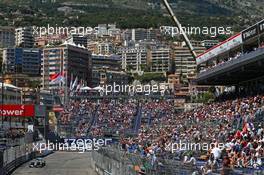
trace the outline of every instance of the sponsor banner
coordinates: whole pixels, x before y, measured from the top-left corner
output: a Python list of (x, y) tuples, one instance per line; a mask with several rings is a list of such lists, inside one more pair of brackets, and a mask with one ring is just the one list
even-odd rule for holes
[(35, 116), (35, 109), (34, 105), (0, 105), (0, 116), (18, 117), (31, 117)]
[(259, 32), (260, 34), (264, 33), (264, 20), (262, 20), (259, 24)]
[(54, 105), (53, 107), (53, 111), (56, 112), (62, 112), (64, 110), (62, 106), (58, 105)]
[(242, 32), (242, 40), (245, 41), (246, 41), (258, 35), (258, 25), (257, 24), (247, 29)]

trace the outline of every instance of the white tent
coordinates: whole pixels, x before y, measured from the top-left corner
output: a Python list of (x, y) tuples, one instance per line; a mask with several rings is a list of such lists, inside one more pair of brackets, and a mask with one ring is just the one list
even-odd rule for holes
[(81, 90), (92, 90), (92, 88), (91, 88), (87, 86), (88, 87), (83, 87), (79, 89)]
[(99, 91), (104, 90), (104, 88), (99, 86), (92, 89), (94, 90), (98, 90)]
[(0, 88), (2, 88), (2, 86), (5, 88), (6, 88), (6, 87), (20, 90), (22, 89), (11, 84), (7, 84), (5, 83), (2, 85), (2, 82), (0, 82)]

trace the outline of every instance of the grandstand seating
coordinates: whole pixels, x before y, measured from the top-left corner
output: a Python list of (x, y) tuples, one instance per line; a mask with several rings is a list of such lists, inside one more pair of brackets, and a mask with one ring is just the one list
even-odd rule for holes
[[(255, 156), (259, 162), (264, 155), (263, 147), (264, 135), (263, 121), (264, 117), (264, 96), (258, 95), (220, 102), (216, 102), (202, 106), (190, 111), (180, 114), (175, 113), (173, 103), (165, 100), (145, 102), (141, 102), (139, 106), (136, 101), (132, 102), (101, 102), (97, 107), (90, 108), (92, 102), (88, 102), (89, 105), (82, 105), (84, 111), (89, 111), (91, 125), (89, 126), (85, 120), (79, 120), (84, 116), (76, 111), (80, 110), (77, 105), (77, 110), (73, 109), (71, 110), (80, 114), (75, 116), (71, 114), (71, 120), (76, 120), (78, 124), (76, 131), (77, 136), (86, 136), (101, 137), (107, 134), (112, 133), (118, 134), (121, 138), (125, 138), (119, 142), (125, 144), (125, 149), (130, 153), (137, 153), (143, 157), (150, 157), (154, 154), (158, 157), (156, 162), (162, 162), (163, 159), (175, 159), (178, 155), (166, 149), (166, 145), (173, 143), (179, 143), (179, 141), (190, 143), (224, 143), (226, 147), (222, 152), (222, 156), (228, 155), (231, 162), (229, 166), (235, 168), (263, 168), (263, 164), (254, 163)], [(199, 160), (201, 156), (205, 157), (206, 163), (212, 150), (192, 150), (192, 155)], [(131, 131), (131, 129), (138, 131), (136, 135), (126, 135), (126, 131)], [(237, 159), (239, 159), (238, 155), (244, 156), (245, 162), (241, 164)], [(189, 155), (188, 151), (183, 151), (179, 153)], [(258, 150), (256, 151), (248, 149), (252, 146)], [(143, 122), (144, 117), (148, 120)], [(237, 150), (239, 144), (241, 149)]]

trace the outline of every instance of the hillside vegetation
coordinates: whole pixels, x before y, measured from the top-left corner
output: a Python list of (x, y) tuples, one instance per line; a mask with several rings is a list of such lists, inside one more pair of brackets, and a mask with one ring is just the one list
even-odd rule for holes
[[(173, 25), (173, 22), (172, 22), (160, 0), (0, 0), (0, 25), (12, 25), (19, 26), (34, 25), (43, 26), (48, 24), (62, 26), (72, 25), (85, 26), (95, 26), (100, 23), (116, 23), (119, 28), (140, 28), (158, 27), (162, 25)], [(261, 19), (263, 19), (264, 1), (262, 0), (169, 0), (169, 1), (181, 23), (186, 26), (188, 25), (193, 26), (231, 26), (234, 31), (239, 31)], [(68, 7), (72, 9), (72, 12), (66, 13), (57, 11), (59, 7)]]

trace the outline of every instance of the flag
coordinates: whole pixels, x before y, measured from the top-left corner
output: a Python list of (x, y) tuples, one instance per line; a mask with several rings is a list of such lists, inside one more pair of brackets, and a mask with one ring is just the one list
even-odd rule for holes
[(73, 84), (70, 90), (72, 91), (72, 89), (73, 91), (78, 82), (78, 77), (76, 77), (74, 82), (73, 83)]
[(84, 80), (81, 80), (81, 81), (78, 88), (78, 92), (80, 92), (82, 88), (86, 87), (85, 86), (85, 84)]
[(49, 79), (50, 81), (50, 83), (54, 84), (58, 84), (65, 81), (64, 73), (62, 72), (58, 73), (57, 73), (50, 75)]
[(81, 88), (82, 84), (82, 79), (77, 86), (76, 91), (77, 92), (79, 92)]
[(83, 87), (85, 87), (85, 81), (83, 79), (82, 86)]
[(72, 89), (73, 83), (73, 74), (71, 74), (70, 89)]

